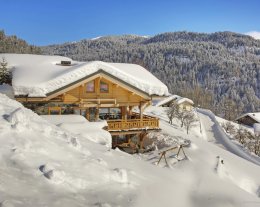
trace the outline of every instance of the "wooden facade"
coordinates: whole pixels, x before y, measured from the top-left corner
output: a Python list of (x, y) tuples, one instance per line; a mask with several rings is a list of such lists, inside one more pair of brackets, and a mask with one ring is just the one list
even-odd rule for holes
[(245, 125), (252, 127), (254, 127), (252, 126), (256, 123), (260, 123), (248, 115), (247, 115), (245, 116), (244, 116), (240, 118), (236, 119), (237, 123)]
[[(136, 88), (108, 74), (101, 72), (88, 77), (83, 80), (74, 83), (46, 95), (46, 97), (16, 97), (17, 100), (24, 103), (39, 104), (44, 104), (48, 109), (48, 114), (55, 112), (55, 114), (60, 114), (65, 110), (71, 109), (79, 111), (79, 113), (85, 116), (89, 121), (96, 121), (101, 118), (107, 120), (108, 125), (107, 129), (112, 135), (133, 134), (139, 134), (143, 131), (152, 130), (159, 130), (159, 120), (156, 118), (143, 115), (144, 109), (151, 104), (151, 96)], [(133, 113), (133, 107), (139, 107), (139, 113)], [(101, 109), (107, 109), (107, 113), (100, 114)], [(117, 111), (117, 114), (111, 112), (112, 110)]]
[(193, 104), (189, 103), (191, 102), (185, 101), (184, 102), (179, 104), (179, 106), (180, 110), (185, 111), (192, 111), (193, 109)]

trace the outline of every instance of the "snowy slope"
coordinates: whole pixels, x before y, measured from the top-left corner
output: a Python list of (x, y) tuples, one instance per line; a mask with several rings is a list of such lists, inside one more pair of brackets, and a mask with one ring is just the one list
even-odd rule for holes
[(243, 158), (260, 166), (260, 159), (259, 157), (255, 157), (250, 154), (246, 152), (239, 146), (232, 142), (230, 138), (224, 131), (218, 122), (214, 114), (211, 112), (207, 110), (199, 109), (201, 120), (203, 124), (204, 128), (205, 135), (207, 140), (212, 141), (213, 141), (218, 145), (235, 154)]
[[(101, 61), (83, 62), (77, 62), (65, 57), (57, 56), (30, 55), (28, 54), (0, 54), (0, 59), (5, 58), (8, 63), (8, 67), (12, 68), (13, 72), (13, 79), (12, 83), (15, 95), (27, 95), (30, 97), (44, 97), (49, 93), (69, 84), (81, 79), (98, 71), (102, 70), (120, 79), (150, 95), (168, 95), (168, 87), (164, 84), (143, 67), (135, 64), (111, 63), (106, 63)], [(62, 61), (72, 61), (72, 66), (66, 66), (56, 65)]]
[[(162, 117), (161, 126), (164, 133), (191, 140), (190, 147), (184, 149), (189, 159), (177, 162), (173, 156), (166, 156), (171, 166), (167, 167), (162, 161), (159, 166), (155, 165), (159, 158), (158, 151), (151, 152), (150, 154), (133, 156), (117, 150), (111, 150), (106, 146), (93, 142), (86, 137), (65, 131), (61, 128), (51, 124), (31, 111), (26, 109), (16, 102), (0, 94), (0, 206), (9, 207), (13, 206), (18, 207), (38, 206), (67, 207), (100, 206), (104, 207), (117, 206), (157, 207), (163, 206), (200, 207), (212, 206), (217, 207), (258, 207), (260, 202), (259, 196), (260, 188), (260, 167), (221, 148), (212, 143), (207, 142), (201, 139), (198, 127), (194, 128), (188, 137), (177, 121), (171, 126), (164, 120), (166, 116), (164, 111), (156, 107), (149, 109), (148, 113)], [(224, 164), (220, 163), (223, 158)]]

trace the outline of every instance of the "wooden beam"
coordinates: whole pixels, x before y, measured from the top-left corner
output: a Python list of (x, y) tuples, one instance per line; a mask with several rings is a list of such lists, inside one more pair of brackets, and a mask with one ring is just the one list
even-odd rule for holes
[(83, 86), (81, 84), (79, 87), (79, 97), (78, 97), (79, 99), (80, 101), (83, 96)]
[(117, 104), (103, 103), (99, 104), (91, 103), (86, 103), (84, 104), (80, 104), (81, 109), (82, 108), (95, 107), (103, 108), (112, 107), (119, 107), (119, 105)]
[(36, 98), (28, 97), (15, 97), (16, 100), (20, 102), (45, 102), (47, 100), (46, 97), (37, 98), (36, 96)]
[(117, 99), (111, 98), (112, 99), (108, 98), (101, 98), (93, 99), (83, 98), (82, 101), (85, 102), (98, 102), (96, 103), (103, 102), (113, 102), (113, 104), (116, 100)]

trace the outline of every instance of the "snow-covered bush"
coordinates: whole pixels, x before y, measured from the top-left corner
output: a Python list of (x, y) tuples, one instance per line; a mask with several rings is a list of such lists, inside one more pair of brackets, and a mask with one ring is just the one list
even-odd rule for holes
[(176, 103), (173, 103), (167, 110), (167, 116), (169, 120), (169, 123), (172, 124), (172, 121), (174, 117), (178, 117), (178, 113), (180, 112), (179, 107)]
[(231, 134), (235, 134), (236, 132), (235, 126), (229, 121), (225, 122), (224, 121), (221, 125), (225, 131), (226, 133)]
[(222, 125), (222, 126), (227, 134), (234, 138), (240, 143), (247, 149), (251, 152), (252, 152), (256, 155), (260, 156), (260, 136), (255, 135), (248, 130), (240, 126), (239, 127), (237, 130), (231, 122), (227, 122), (223, 124)]
[(187, 112), (185, 111), (183, 115), (183, 125), (185, 126), (187, 134), (189, 133), (189, 129), (195, 126), (195, 123), (198, 121), (194, 113), (195, 112), (189, 111), (191, 112)]
[(181, 144), (185, 144), (189, 143), (189, 141), (182, 138), (183, 137), (175, 136), (171, 136), (171, 135), (159, 132), (151, 132), (153, 133), (149, 133), (147, 137), (149, 138), (144, 141), (148, 143), (147, 148), (158, 150), (165, 148), (166, 148), (179, 145)]
[(12, 80), (11, 82), (11, 72), (9, 71), (7, 67), (7, 63), (4, 57), (0, 63), (0, 84), (5, 84), (3, 83), (10, 84), (11, 84)]

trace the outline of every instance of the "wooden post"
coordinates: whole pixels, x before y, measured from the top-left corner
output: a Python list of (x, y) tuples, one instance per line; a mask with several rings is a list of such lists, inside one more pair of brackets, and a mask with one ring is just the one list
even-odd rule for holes
[(129, 108), (128, 113), (130, 117), (132, 116), (132, 112), (133, 106), (129, 106)]
[(126, 143), (128, 143), (129, 145), (130, 141), (130, 135), (126, 135)]
[(177, 153), (177, 158), (178, 158), (180, 151), (181, 149), (185, 157), (187, 157), (184, 151), (183, 146), (184, 145), (180, 145)]
[(110, 113), (110, 108), (108, 108), (108, 119), (110, 119), (110, 115), (111, 111)]
[(90, 121), (90, 112), (89, 108), (86, 108), (86, 119)]
[(157, 166), (160, 162), (163, 156), (165, 160), (165, 163), (168, 165), (166, 158), (166, 151), (165, 151), (161, 153), (161, 156), (157, 164)]
[(143, 132), (139, 134), (139, 141), (140, 149), (144, 149), (143, 142), (144, 144), (144, 139), (146, 138), (147, 134), (147, 132)]
[(140, 114), (140, 118), (142, 122), (143, 116), (143, 106), (142, 101), (139, 106)]
[(95, 116), (95, 121), (98, 121), (99, 117), (99, 107), (96, 107)]
[(127, 110), (126, 106), (122, 106), (121, 108), (122, 118), (123, 120), (127, 120)]

